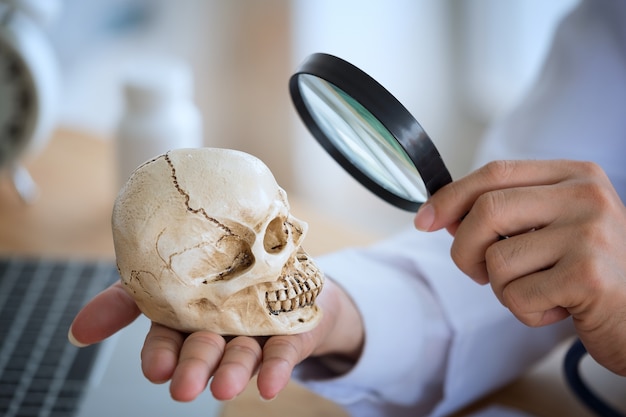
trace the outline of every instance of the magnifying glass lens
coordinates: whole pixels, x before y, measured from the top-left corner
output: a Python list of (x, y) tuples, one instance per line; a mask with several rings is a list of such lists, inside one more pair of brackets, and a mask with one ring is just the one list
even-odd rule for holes
[(308, 57), (290, 79), (289, 86), (293, 102), (303, 121), (313, 136), (340, 165), (364, 186), (384, 200), (402, 209), (415, 211), (436, 191), (452, 180), (436, 148), (423, 128), (400, 102), (375, 80), (352, 64), (331, 55), (318, 53)]
[(306, 106), (316, 123), (335, 147), (340, 152), (363, 173), (369, 176), (374, 181), (389, 191), (405, 199), (416, 202), (424, 202), (427, 198), (427, 191), (421, 176), (408, 155), (387, 128), (363, 106), (357, 101), (338, 87), (325, 80), (310, 74), (300, 74), (298, 81), (300, 90)]

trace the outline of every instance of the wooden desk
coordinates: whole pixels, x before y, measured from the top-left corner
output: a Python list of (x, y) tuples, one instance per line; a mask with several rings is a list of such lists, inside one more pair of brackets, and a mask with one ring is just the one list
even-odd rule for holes
[[(96, 139), (80, 133), (60, 129), (43, 153), (28, 164), (29, 170), (40, 188), (40, 199), (30, 206), (23, 205), (5, 177), (0, 177), (0, 253), (38, 255), (51, 257), (114, 258), (110, 224), (110, 214), (116, 190), (114, 171), (113, 149), (110, 141)], [(563, 351), (568, 346), (564, 345), (525, 376), (455, 416), (461, 416), (478, 407), (496, 403), (512, 406), (541, 417), (567, 416), (572, 417), (592, 417), (570, 393), (563, 381), (560, 369)], [(236, 399), (224, 404), (223, 417), (251, 415), (258, 416), (290, 415), (342, 417), (346, 415), (340, 408), (293, 383), (272, 402), (262, 402), (259, 398), (253, 381), (245, 392)], [(293, 213), (310, 224), (310, 231), (306, 241), (306, 249), (314, 256), (350, 245), (364, 244), (373, 241), (374, 237), (345, 230), (291, 198)], [(626, 408), (626, 398), (623, 394), (625, 383), (617, 384), (596, 368), (593, 381), (603, 392), (608, 391)]]
[(5, 174), (0, 177), (0, 252), (7, 253), (43, 255), (54, 257), (114, 258), (110, 221), (110, 215), (114, 193), (113, 162), (113, 150), (106, 142), (86, 138), (80, 134), (68, 131), (59, 131), (42, 154), (35, 157), (27, 166), (39, 189), (39, 198), (31, 206), (22, 203)]

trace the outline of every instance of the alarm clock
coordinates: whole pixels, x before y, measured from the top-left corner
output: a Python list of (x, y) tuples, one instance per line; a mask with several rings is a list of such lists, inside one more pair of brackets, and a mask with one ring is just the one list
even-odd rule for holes
[[(49, 138), (55, 119), (55, 110), (59, 89), (58, 68), (53, 49), (42, 28), (42, 12), (46, 12), (50, 5), (48, 1), (0, 1), (0, 172), (8, 172), (20, 197), (27, 202), (36, 196), (36, 186), (21, 163), (28, 154), (40, 150)], [(37, 9), (37, 3), (43, 6)]]

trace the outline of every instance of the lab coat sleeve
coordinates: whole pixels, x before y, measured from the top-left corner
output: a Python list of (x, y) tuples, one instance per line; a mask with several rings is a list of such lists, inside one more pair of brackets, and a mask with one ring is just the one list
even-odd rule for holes
[(315, 359), (307, 360), (295, 374), (312, 389), (342, 405), (356, 416), (445, 415), (516, 377), (553, 348), (556, 343), (573, 331), (569, 321), (539, 329), (529, 328), (518, 322), (497, 300), (489, 287), (476, 284), (458, 270), (449, 257), (450, 236), (444, 231), (426, 235), (411, 229), (391, 239), (366, 249), (351, 249), (320, 258), (318, 262), (322, 270), (347, 291), (361, 312), (365, 328), (365, 346), (359, 361), (346, 373), (339, 375), (333, 373), (334, 367)]

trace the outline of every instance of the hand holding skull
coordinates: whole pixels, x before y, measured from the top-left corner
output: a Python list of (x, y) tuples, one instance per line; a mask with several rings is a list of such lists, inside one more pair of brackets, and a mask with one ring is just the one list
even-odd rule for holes
[[(121, 192), (114, 209), (113, 224), (117, 260), (122, 279), (90, 301), (77, 315), (69, 331), (70, 342), (80, 346), (96, 343), (111, 335), (135, 319), (141, 310), (155, 322), (147, 335), (142, 352), (142, 367), (146, 378), (158, 384), (171, 379), (170, 389), (173, 399), (191, 401), (209, 385), (215, 398), (227, 400), (241, 393), (256, 373), (260, 396), (271, 399), (287, 385), (294, 367), (308, 356), (339, 355), (354, 361), (360, 354), (364, 336), (362, 318), (349, 296), (329, 279), (323, 284), (322, 276), (300, 246), (307, 226), (290, 215), (285, 193), (276, 183), (268, 168), (255, 158), (236, 151), (209, 149), (205, 150), (176, 151), (160, 156), (138, 168)], [(259, 344), (259, 338), (240, 336), (228, 340), (219, 334), (275, 335)], [(325, 289), (318, 299), (322, 284)]]

